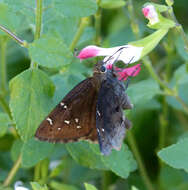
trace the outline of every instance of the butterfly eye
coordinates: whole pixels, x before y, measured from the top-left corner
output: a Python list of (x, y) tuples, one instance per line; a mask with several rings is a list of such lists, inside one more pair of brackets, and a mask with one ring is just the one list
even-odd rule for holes
[(100, 72), (105, 73), (106, 71), (106, 67), (105, 66), (101, 66), (100, 71)]

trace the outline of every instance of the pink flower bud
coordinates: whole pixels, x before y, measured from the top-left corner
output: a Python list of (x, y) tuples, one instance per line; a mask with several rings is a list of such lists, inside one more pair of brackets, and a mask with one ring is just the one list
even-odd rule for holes
[(142, 8), (142, 11), (144, 15), (149, 21), (151, 25), (156, 24), (158, 22), (159, 22), (158, 14), (154, 6), (152, 5), (146, 5), (146, 6)]
[[(118, 80), (126, 80), (129, 76), (133, 77), (138, 75), (141, 69), (141, 64), (137, 64), (137, 65), (127, 68), (122, 69), (118, 68), (115, 68), (117, 72), (118, 76)], [(106, 68), (111, 70), (112, 68), (112, 63), (110, 66), (110, 64), (106, 66)]]

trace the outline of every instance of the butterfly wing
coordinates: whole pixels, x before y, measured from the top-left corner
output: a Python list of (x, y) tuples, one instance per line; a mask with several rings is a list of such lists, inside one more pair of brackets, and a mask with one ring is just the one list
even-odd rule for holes
[(35, 137), (40, 140), (52, 142), (66, 142), (77, 141), (83, 139), (88, 139), (93, 141), (97, 141), (96, 120), (95, 116), (96, 108), (97, 94), (93, 78), (86, 79), (73, 88), (65, 97), (45, 119), (40, 125), (36, 132)]
[(126, 132), (126, 128), (130, 128), (130, 123), (125, 117), (123, 113), (123, 109), (130, 109), (131, 106), (126, 94), (125, 93), (125, 88), (123, 82), (119, 81), (118, 81), (117, 77), (113, 75), (111, 71), (108, 71), (106, 80), (102, 82), (98, 95), (96, 110), (96, 125), (98, 134), (98, 138), (101, 152), (105, 155), (107, 155), (111, 153), (112, 148), (119, 150), (120, 148)]

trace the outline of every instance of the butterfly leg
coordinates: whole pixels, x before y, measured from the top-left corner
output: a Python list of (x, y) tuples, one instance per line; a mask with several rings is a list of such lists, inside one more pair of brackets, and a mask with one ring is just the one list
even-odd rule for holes
[(124, 121), (124, 122), (126, 129), (130, 129), (132, 126), (131, 120), (130, 122), (126, 117)]
[(124, 94), (124, 95), (122, 103), (122, 108), (125, 109), (132, 109), (133, 108), (133, 104), (131, 104), (130, 100), (127, 94)]

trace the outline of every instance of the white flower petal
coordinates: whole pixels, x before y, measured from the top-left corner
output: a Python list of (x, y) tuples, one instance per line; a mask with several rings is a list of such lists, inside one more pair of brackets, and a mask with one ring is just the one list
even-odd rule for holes
[(14, 185), (14, 190), (30, 190), (28, 188), (21, 186), (23, 185), (22, 181), (16, 181)]
[[(131, 45), (124, 45), (126, 46), (121, 46), (113, 48), (107, 48), (110, 49), (111, 49), (110, 56), (106, 56), (103, 61), (106, 62), (106, 65), (112, 64), (116, 61), (122, 61), (126, 64), (134, 63), (135, 62), (139, 60), (140, 59), (143, 48), (144, 47), (138, 47)], [(113, 49), (113, 52), (112, 50)]]

